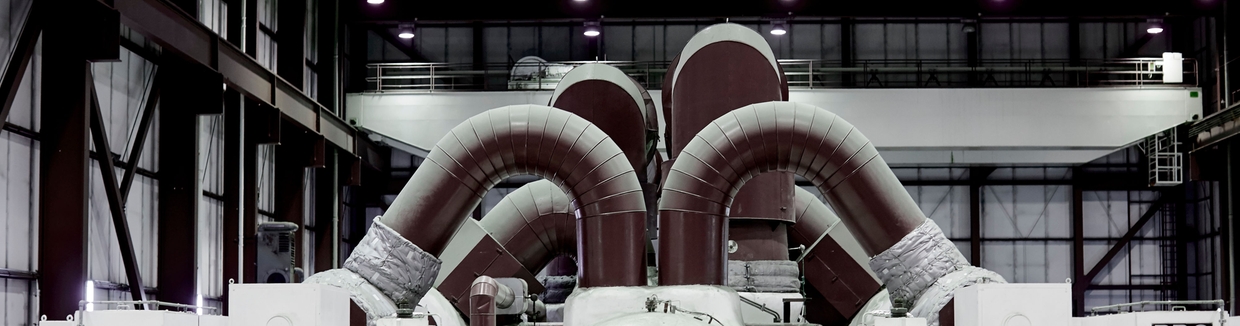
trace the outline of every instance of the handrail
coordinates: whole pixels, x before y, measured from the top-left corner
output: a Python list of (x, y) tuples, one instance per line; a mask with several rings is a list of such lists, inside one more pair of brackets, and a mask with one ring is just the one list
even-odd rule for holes
[(1096, 313), (1103, 310), (1114, 310), (1118, 311), (1123, 308), (1130, 308), (1130, 312), (1132, 307), (1141, 307), (1143, 308), (1148, 305), (1215, 305), (1218, 309), (1222, 309), (1225, 304), (1224, 300), (1219, 299), (1217, 300), (1181, 300), (1159, 301), (1143, 301), (1130, 303), (1118, 304), (1094, 307), (1090, 309), (1090, 313)]
[[(777, 61), (785, 72), (790, 89), (900, 87), (1090, 87), (1162, 85), (1161, 58), (1124, 58), (1101, 60), (1034, 59), (985, 59), (972, 61), (953, 59), (916, 59), (860, 60), (784, 59)], [(470, 63), (392, 62), (367, 64), (367, 92), (410, 91), (554, 90), (561, 76), (573, 67), (587, 63), (605, 63), (618, 68), (648, 89), (660, 89), (670, 61), (559, 61), (561, 62)], [(1170, 86), (1198, 86), (1198, 61), (1184, 58), (1184, 81)]]

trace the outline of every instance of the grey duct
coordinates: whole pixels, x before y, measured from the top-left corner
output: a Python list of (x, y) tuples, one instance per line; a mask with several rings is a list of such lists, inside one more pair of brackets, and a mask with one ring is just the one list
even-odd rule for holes
[[(722, 267), (726, 260), (726, 232), (711, 228), (685, 228), (693, 219), (726, 220), (727, 211), (737, 190), (748, 180), (761, 173), (771, 171), (789, 171), (809, 179), (835, 208), (868, 255), (876, 255), (870, 265), (894, 297), (937, 307), (923, 309), (926, 317), (937, 325), (937, 311), (947, 302), (917, 302), (919, 298), (946, 275), (973, 269), (935, 225), (924, 216), (869, 140), (843, 119), (828, 111), (809, 105), (787, 102), (766, 102), (739, 108), (716, 119), (687, 144), (668, 176), (660, 206), (660, 274), (683, 278), (700, 265)], [(665, 261), (669, 257), (694, 257), (683, 263)], [(990, 275), (976, 282), (1003, 281)], [(944, 287), (958, 286), (964, 282), (954, 282)]]

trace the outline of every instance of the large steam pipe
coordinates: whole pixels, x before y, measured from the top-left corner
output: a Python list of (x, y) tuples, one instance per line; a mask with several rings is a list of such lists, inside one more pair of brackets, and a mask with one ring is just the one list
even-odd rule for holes
[(808, 190), (798, 187), (795, 190), (795, 203), (794, 207), (795, 223), (789, 229), (789, 236), (792, 243), (805, 246), (804, 253), (798, 260), (803, 268), (805, 279), (821, 294), (829, 306), (823, 308), (835, 310), (835, 314), (813, 311), (814, 315), (828, 316), (836, 314), (841, 321), (809, 320), (821, 324), (828, 324), (853, 319), (865, 303), (881, 290), (877, 278), (869, 272), (868, 263), (869, 258), (839, 218), (820, 200)]
[[(695, 273), (694, 265), (719, 266), (726, 261), (726, 233), (716, 229), (687, 229), (683, 227), (690, 219), (707, 219), (713, 225), (726, 226), (727, 211), (737, 190), (750, 178), (767, 171), (794, 172), (812, 181), (841, 215), (847, 217), (845, 223), (857, 238), (868, 255), (873, 255), (887, 249), (925, 221), (924, 216), (868, 140), (849, 123), (829, 112), (812, 106), (786, 102), (767, 102), (742, 107), (722, 116), (706, 126), (686, 146), (668, 176), (660, 206), (661, 217), (660, 239), (666, 239), (660, 249), (660, 277), (678, 284), (722, 284), (726, 275)], [(685, 264), (661, 261), (666, 257), (699, 257)]]
[(496, 312), (497, 308), (507, 308), (516, 300), (512, 290), (506, 286), (497, 282), (491, 277), (483, 275), (478, 277), (472, 284), (470, 290), (470, 309), (469, 314), (470, 318), (469, 322), (470, 326), (496, 326)]
[[(839, 214), (867, 254), (875, 256), (870, 265), (891, 291), (893, 297), (915, 302), (939, 279), (949, 274), (968, 269), (969, 264), (932, 221), (928, 221), (871, 143), (848, 122), (825, 110), (813, 106), (787, 102), (766, 102), (739, 108), (716, 119), (689, 141), (668, 175), (661, 202), (659, 273), (661, 284), (724, 284), (726, 273), (702, 273), (716, 266), (720, 271), (726, 262), (726, 231), (727, 211), (737, 191), (746, 181), (763, 172), (786, 171), (803, 176), (815, 184)], [(927, 311), (935, 315), (946, 301), (931, 301)], [(973, 281), (993, 281), (997, 275), (981, 275)], [(668, 257), (686, 257), (684, 262), (667, 261)], [(690, 228), (685, 226), (704, 224), (720, 227)], [(954, 282), (949, 288), (973, 282)], [(938, 295), (952, 296), (950, 289)]]
[(481, 219), (481, 224), (505, 249), (512, 253), (519, 263), (531, 272), (535, 272), (547, 265), (555, 258), (562, 255), (577, 255), (576, 223), (568, 196), (551, 181), (539, 180), (522, 186), (506, 196)]
[[(387, 211), (383, 219), (394, 230), (427, 252), (439, 255), (455, 229), (492, 186), (510, 176), (528, 174), (545, 177), (574, 197), (573, 206), (578, 217), (580, 279), (581, 286), (637, 286), (645, 283), (645, 211), (642, 191), (633, 169), (617, 145), (593, 124), (568, 112), (541, 105), (514, 105), (491, 110), (473, 117), (454, 128), (439, 142)], [(608, 252), (610, 255), (580, 255), (583, 252)]]

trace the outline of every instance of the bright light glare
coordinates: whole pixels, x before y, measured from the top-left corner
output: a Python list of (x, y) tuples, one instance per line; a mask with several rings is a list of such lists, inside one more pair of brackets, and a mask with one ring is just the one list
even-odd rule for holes
[(773, 29), (770, 32), (770, 34), (775, 35), (784, 35), (788, 32), (785, 29), (778, 27)]
[(399, 38), (406, 39), (411, 39), (415, 37), (414, 33), (406, 31), (407, 32), (402, 32), (399, 34), (398, 35)]
[(1154, 26), (1156, 27), (1149, 27), (1147, 30), (1148, 33), (1153, 34), (1158, 34), (1162, 32), (1163, 32), (1164, 29), (1160, 27)]
[(197, 315), (203, 315), (203, 307), (202, 309), (203, 303), (203, 298), (201, 294), (198, 294), (196, 300), (196, 306), (199, 306), (196, 310)]
[(595, 37), (601, 34), (600, 33), (598, 30), (586, 30), (584, 33), (585, 36), (591, 37)]
[(367, 0), (368, 3), (373, 4), (380, 4), (384, 3), (385, 0)]
[(93, 301), (94, 301), (94, 282), (89, 280), (85, 282), (85, 301), (87, 301), (86, 307), (86, 311), (93, 311), (94, 307)]

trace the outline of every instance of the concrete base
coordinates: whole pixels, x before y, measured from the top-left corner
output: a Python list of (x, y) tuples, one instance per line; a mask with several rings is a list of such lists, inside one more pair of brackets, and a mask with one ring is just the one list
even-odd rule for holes
[[(713, 323), (725, 326), (744, 326), (738, 294), (730, 288), (720, 286), (689, 285), (685, 286), (641, 287), (614, 287), (580, 288), (569, 297), (565, 304), (564, 324), (576, 326), (603, 325), (628, 325), (629, 320), (641, 324), (648, 322), (666, 323), (666, 325), (691, 325), (680, 323), (695, 319), (693, 317), (705, 318), (705, 322), (709, 322), (710, 317), (696, 316), (683, 311), (690, 311), (705, 314), (716, 319)], [(658, 303), (655, 311), (664, 315), (665, 303), (676, 307), (682, 311), (674, 315), (682, 315), (688, 319), (663, 316), (645, 317), (630, 317), (634, 315), (644, 315), (648, 313), (646, 306), (647, 299), (655, 296)]]

